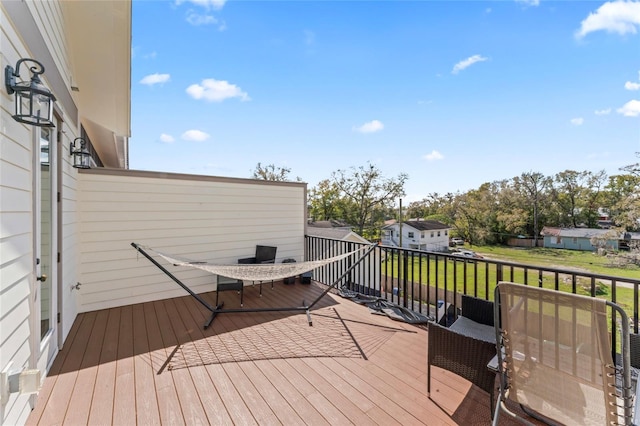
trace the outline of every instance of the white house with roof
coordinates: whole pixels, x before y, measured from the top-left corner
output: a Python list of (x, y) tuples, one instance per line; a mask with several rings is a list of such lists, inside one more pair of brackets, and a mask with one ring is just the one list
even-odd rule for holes
[[(0, 5), (0, 55), (5, 78), (0, 103), (0, 278), (0, 379), (0, 425), (23, 425), (38, 398), (38, 386), (47, 375), (58, 351), (62, 349), (78, 313), (185, 295), (185, 291), (174, 284), (151, 263), (140, 259), (130, 243), (134, 242), (182, 257), (224, 263), (253, 255), (257, 244), (278, 246), (277, 261), (285, 258), (304, 259), (307, 184), (129, 170), (131, 67), (131, 1), (23, 1), (1, 0)], [(214, 290), (215, 277), (205, 271), (189, 270), (176, 272), (176, 277), (187, 280), (195, 293)]]
[(449, 246), (449, 234), (451, 228), (447, 225), (435, 220), (423, 220), (411, 220), (400, 223), (394, 223), (384, 226), (381, 233), (382, 237), (382, 244), (404, 248), (428, 251), (447, 251)]

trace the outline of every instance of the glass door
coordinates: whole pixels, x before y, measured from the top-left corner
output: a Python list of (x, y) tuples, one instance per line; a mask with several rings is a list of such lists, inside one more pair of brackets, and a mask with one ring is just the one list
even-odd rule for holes
[(37, 281), (36, 285), (40, 287), (36, 291), (39, 308), (40, 342), (40, 363), (44, 363), (45, 368), (57, 350), (57, 290), (56, 286), (57, 276), (57, 182), (55, 171), (56, 145), (55, 140), (56, 134), (54, 128), (39, 128), (39, 148), (39, 178), (35, 180), (39, 183), (39, 188), (36, 192), (40, 199), (36, 201), (36, 217), (36, 233), (39, 240), (36, 244), (37, 256), (36, 261)]
[(38, 279), (40, 280), (40, 310), (41, 340), (45, 337), (51, 328), (51, 236), (52, 221), (51, 196), (51, 166), (50, 161), (51, 129), (47, 128), (41, 129), (40, 144), (40, 179), (41, 183), (40, 192), (41, 196), (40, 221), (40, 275)]

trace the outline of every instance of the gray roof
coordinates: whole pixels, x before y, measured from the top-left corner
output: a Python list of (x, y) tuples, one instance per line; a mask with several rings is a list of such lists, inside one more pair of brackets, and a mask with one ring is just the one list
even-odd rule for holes
[(563, 237), (578, 238), (590, 238), (603, 235), (604, 234), (611, 233), (611, 230), (605, 229), (583, 228), (569, 228), (565, 229), (561, 229), (558, 235)]
[(404, 222), (403, 223), (421, 231), (426, 230), (438, 230), (449, 229), (450, 226), (435, 220), (413, 220)]
[[(545, 236), (554, 236), (572, 238), (590, 238), (600, 236), (608, 233), (612, 233), (611, 229), (581, 228), (566, 228), (544, 227), (541, 234)], [(640, 233), (636, 232), (621, 232), (612, 235), (611, 239), (624, 239), (626, 234), (633, 240), (640, 239)]]
[(346, 237), (352, 232), (350, 229), (340, 228), (333, 228), (317, 227), (308, 225), (307, 228), (307, 235), (312, 236), (325, 238), (336, 239), (340, 240)]
[[(411, 220), (402, 222), (403, 225), (407, 225), (421, 231), (426, 230), (437, 230), (450, 229), (450, 226), (435, 220)], [(400, 223), (393, 223), (382, 227), (382, 229), (393, 228)]]

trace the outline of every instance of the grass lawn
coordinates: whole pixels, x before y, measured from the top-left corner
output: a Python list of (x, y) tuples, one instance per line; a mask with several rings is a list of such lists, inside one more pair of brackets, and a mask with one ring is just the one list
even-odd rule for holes
[(474, 246), (469, 248), (481, 255), (491, 259), (527, 264), (535, 266), (539, 266), (572, 269), (598, 274), (609, 275), (627, 278), (640, 279), (640, 267), (634, 266), (626, 268), (615, 267), (608, 258), (603, 256), (599, 256), (590, 252), (573, 250), (542, 248), (520, 248), (497, 246)]

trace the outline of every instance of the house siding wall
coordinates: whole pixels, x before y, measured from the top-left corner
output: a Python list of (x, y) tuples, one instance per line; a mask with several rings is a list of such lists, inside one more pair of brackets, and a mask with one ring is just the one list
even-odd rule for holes
[[(34, 183), (37, 152), (35, 139), (38, 129), (16, 122), (11, 116), (14, 112), (14, 98), (3, 89), (0, 95), (0, 138), (2, 142), (0, 150), (0, 369), (40, 368), (43, 380), (46, 375), (46, 357), (41, 357), (39, 351), (39, 334), (36, 329), (35, 317), (30, 300), (34, 300), (39, 284), (35, 279), (34, 222)], [(1, 1), (0, 6), (0, 54), (2, 71), (8, 65), (14, 66), (20, 58), (33, 58), (46, 63), (42, 79), (57, 97), (72, 99), (60, 76), (69, 76), (63, 28), (63, 18), (59, 2), (25, 2)], [(77, 126), (66, 125), (77, 121), (77, 111), (73, 102), (64, 104), (58, 102), (55, 109), (63, 122), (61, 135), (63, 139), (57, 148), (63, 150), (61, 167), (63, 184), (62, 195), (62, 209), (75, 217), (75, 203), (65, 204), (65, 200), (74, 199), (75, 171), (70, 165), (64, 146), (77, 134)], [(65, 263), (75, 258), (75, 222), (67, 216), (58, 232), (62, 240), (61, 267), (63, 283), (75, 281), (75, 269), (65, 267)], [(24, 424), (31, 410), (30, 396), (11, 393), (8, 403), (0, 406), (0, 424)], [(60, 341), (67, 335), (76, 315), (74, 294), (62, 313)], [(27, 62), (20, 69), (21, 78), (28, 78)], [(70, 117), (67, 108), (70, 104), (73, 108)], [(58, 346), (59, 341), (51, 341), (51, 345)]]
[[(563, 236), (559, 237), (553, 236), (544, 236), (544, 248), (557, 248), (584, 251), (596, 251), (596, 248), (590, 243), (590, 238), (580, 237), (569, 237)], [(614, 240), (607, 240), (607, 248), (611, 250), (618, 250), (618, 242)]]
[[(79, 211), (81, 248), (78, 264), (80, 268), (79, 310), (82, 312), (184, 295), (185, 291), (130, 246), (134, 242), (168, 254), (196, 260), (205, 260), (217, 263), (236, 263), (238, 258), (254, 256), (256, 244), (278, 246), (277, 263), (286, 257), (302, 261), (304, 253), (304, 226), (306, 218), (306, 183), (280, 183), (241, 179), (235, 179), (129, 171), (113, 171), (96, 169), (80, 172)], [(196, 269), (174, 267), (158, 257), (159, 262), (196, 293), (214, 290), (215, 276)]]
[[(402, 227), (402, 244), (403, 248), (414, 249), (418, 249), (428, 251), (447, 251), (449, 244), (449, 235), (450, 229), (428, 230), (421, 231), (405, 224)], [(383, 232), (382, 244), (389, 245), (395, 245), (399, 244), (399, 224), (394, 224), (384, 230), (390, 229), (393, 233), (393, 237), (391, 238)], [(409, 237), (409, 232), (413, 232), (413, 237)], [(434, 237), (431, 237), (431, 232), (434, 232)], [(422, 233), (424, 233), (424, 238), (420, 238)], [(440, 231), (440, 236), (437, 235)]]

